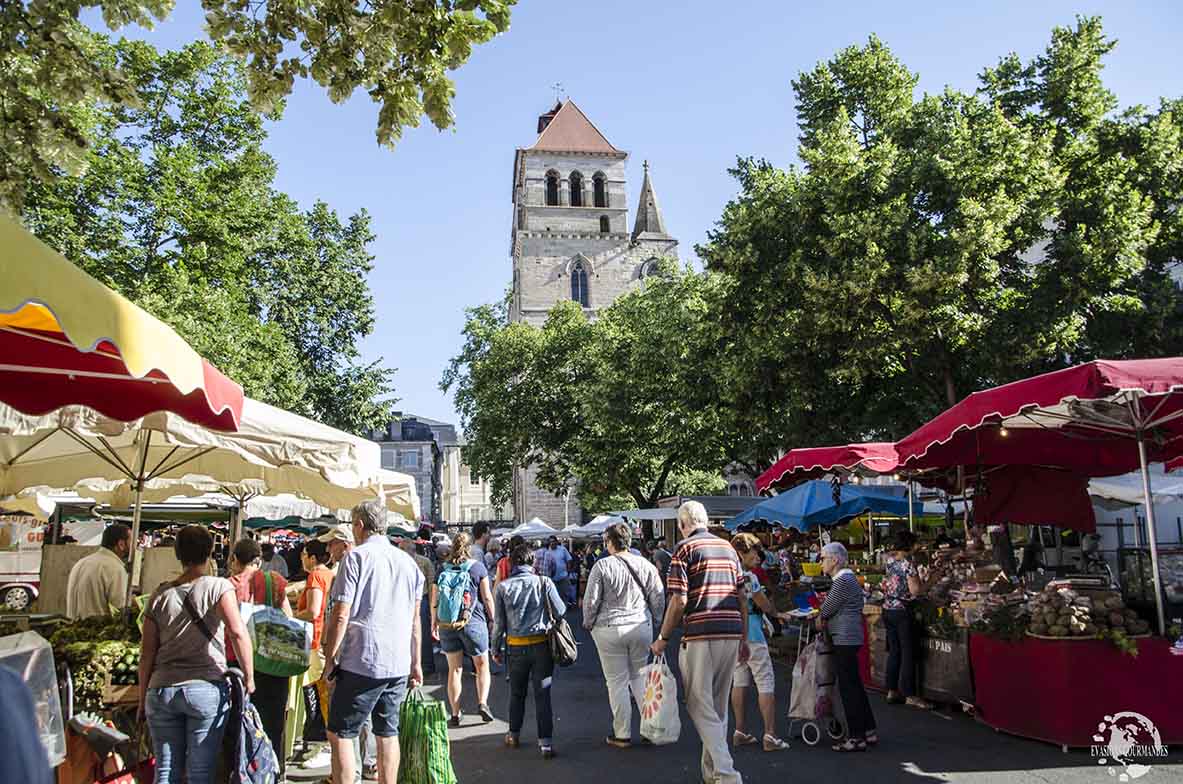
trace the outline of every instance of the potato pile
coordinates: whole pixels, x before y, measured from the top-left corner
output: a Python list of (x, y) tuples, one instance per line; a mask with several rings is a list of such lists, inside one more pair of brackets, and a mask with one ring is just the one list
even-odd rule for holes
[(1126, 607), (1120, 595), (1116, 592), (1105, 590), (1075, 590), (1065, 587), (1055, 588), (1050, 586), (1029, 600), (1027, 607), (1031, 617), (1029, 630), (1032, 634), (1054, 637), (1097, 637), (1110, 632), (1120, 632), (1127, 635), (1147, 634), (1150, 630), (1150, 625), (1139, 618), (1136, 612)]

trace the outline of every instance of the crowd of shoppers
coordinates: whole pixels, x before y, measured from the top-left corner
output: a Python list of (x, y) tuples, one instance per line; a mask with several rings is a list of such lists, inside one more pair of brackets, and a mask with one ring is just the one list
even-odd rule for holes
[[(774, 671), (767, 641), (781, 619), (769, 597), (771, 570), (794, 570), (798, 557), (817, 559), (832, 583), (815, 621), (833, 645), (836, 677), (849, 733), (834, 751), (862, 751), (878, 742), (876, 722), (858, 671), (864, 593), (839, 542), (817, 547), (798, 539), (776, 552), (745, 532), (728, 541), (708, 533), (706, 510), (692, 501), (677, 509), (678, 543), (635, 541), (629, 524), (608, 526), (600, 541), (569, 549), (558, 541), (496, 540), (484, 523), (454, 537), (442, 552), (413, 536), (388, 536), (386, 513), (376, 502), (357, 506), (350, 521), (302, 544), (294, 555), (304, 587), (287, 597), (286, 562), (273, 544), (244, 539), (227, 550), (227, 578), (208, 575), (214, 543), (206, 527), (187, 526), (177, 534), (174, 549), (184, 571), (177, 580), (160, 586), (146, 604), (141, 663), (141, 710), (151, 730), (159, 783), (211, 781), (230, 706), (225, 672), (236, 666), (282, 765), (289, 680), (255, 670), (244, 607), (269, 606), (311, 626), (312, 651), (301, 694), (306, 716), (302, 734), (311, 759), (322, 755), (332, 770), (331, 784), (353, 784), (359, 775), (395, 784), (399, 767), (398, 714), (407, 691), (435, 669), (436, 641), (447, 662), (446, 692), (453, 729), (462, 725), (465, 664), (474, 669), (476, 710), (484, 722), (492, 722), (490, 661), (504, 667), (509, 686), (507, 748), (520, 747), (528, 697), (533, 694), (537, 744), (544, 759), (555, 756), (555, 719), (552, 698), (557, 668), (548, 636), (556, 620), (578, 606), (599, 656), (612, 718), (606, 744), (620, 749), (632, 746), (633, 707), (644, 701), (643, 667), (680, 635), (677, 657), (686, 709), (703, 746), (700, 767), (704, 782), (741, 783), (731, 750), (754, 744), (772, 753), (790, 748), (777, 732)], [(929, 707), (915, 692), (910, 603), (921, 591), (910, 554), (915, 538), (897, 535), (886, 562), (884, 619), (888, 634), (887, 701)], [(110, 561), (121, 566), (131, 546), (126, 526), (110, 526), (101, 551), (70, 574), (74, 607), (116, 607), (127, 585), (108, 576)], [(465, 587), (465, 622), (438, 624), (439, 587), (458, 574)], [(746, 701), (754, 686), (762, 726), (749, 732)]]

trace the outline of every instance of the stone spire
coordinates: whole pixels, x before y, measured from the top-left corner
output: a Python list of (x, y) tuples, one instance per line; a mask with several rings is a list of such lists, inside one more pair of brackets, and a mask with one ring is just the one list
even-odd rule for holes
[(649, 174), (649, 164), (647, 160), (643, 164), (644, 174), (632, 238), (634, 242), (641, 240), (651, 239), (668, 240), (672, 239), (666, 232), (662, 213), (652, 186)]

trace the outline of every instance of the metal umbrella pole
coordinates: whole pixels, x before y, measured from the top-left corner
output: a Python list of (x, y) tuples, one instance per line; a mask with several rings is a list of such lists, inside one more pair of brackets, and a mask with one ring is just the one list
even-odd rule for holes
[(124, 607), (130, 609), (133, 588), (135, 583), (137, 562), (141, 560), (138, 537), (140, 531), (142, 511), (142, 497), (147, 457), (151, 436), (151, 430), (145, 430), (138, 433), (139, 445), (135, 475), (132, 479), (134, 483), (133, 521), (131, 536), (131, 551), (130, 572), (127, 584)]
[(1146, 448), (1143, 434), (1140, 430), (1137, 434), (1137, 442), (1141, 469), (1144, 499), (1146, 509), (1153, 584), (1159, 634), (1165, 635), (1166, 630), (1164, 609), (1162, 600), (1157, 541), (1157, 536)]
[(913, 492), (913, 487), (910, 478), (906, 483), (907, 493), (908, 515), (908, 526), (909, 532), (914, 532)]

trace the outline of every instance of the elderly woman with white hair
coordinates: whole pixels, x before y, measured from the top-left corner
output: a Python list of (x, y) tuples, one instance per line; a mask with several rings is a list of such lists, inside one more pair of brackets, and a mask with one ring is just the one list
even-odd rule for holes
[(837, 752), (866, 751), (868, 747), (878, 743), (875, 719), (859, 672), (858, 653), (863, 641), (862, 611), (864, 604), (864, 595), (862, 587), (854, 573), (847, 567), (848, 557), (846, 549), (841, 543), (832, 542), (821, 549), (822, 571), (832, 578), (832, 586), (820, 608), (818, 622), (819, 628), (827, 629), (832, 639), (839, 691), (847, 723), (848, 735), (845, 741), (832, 747)]

